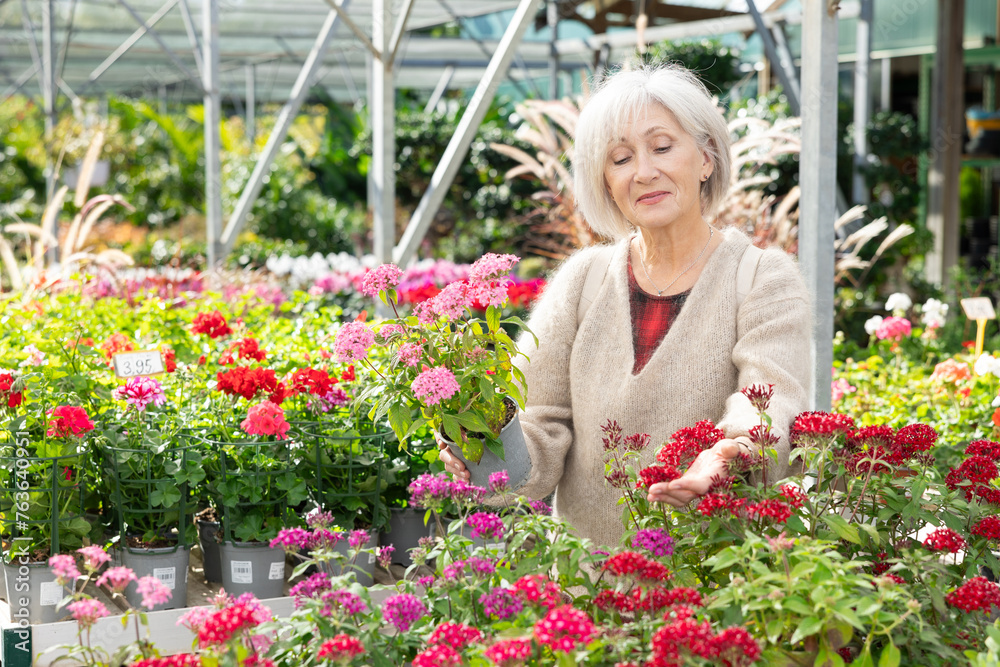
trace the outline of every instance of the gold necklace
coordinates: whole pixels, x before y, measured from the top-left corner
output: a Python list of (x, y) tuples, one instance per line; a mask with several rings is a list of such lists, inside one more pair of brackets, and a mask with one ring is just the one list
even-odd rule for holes
[(645, 276), (649, 282), (657, 292), (657, 296), (662, 296), (662, 293), (667, 290), (696, 265), (703, 256), (709, 246), (714, 235), (714, 229), (709, 225), (710, 233), (710, 237), (695, 260), (683, 271), (674, 278), (667, 286), (662, 289), (658, 288), (649, 275), (648, 271), (644, 262), (642, 250), (640, 247), (640, 263), (643, 269)]

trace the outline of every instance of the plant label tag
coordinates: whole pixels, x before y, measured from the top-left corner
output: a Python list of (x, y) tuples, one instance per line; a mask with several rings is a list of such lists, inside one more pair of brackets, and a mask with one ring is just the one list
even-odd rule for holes
[(498, 543), (488, 543), (485, 545), (487, 549), (494, 549), (501, 553), (506, 553), (506, 546), (504, 542), (500, 542)]
[(164, 370), (162, 359), (159, 350), (148, 350), (118, 353), (112, 357), (116, 376), (120, 378), (128, 378), (140, 376), (148, 376), (162, 374)]
[(960, 301), (963, 310), (968, 318), (974, 320), (981, 320), (996, 319), (996, 311), (989, 297), (977, 297), (973, 298), (965, 298)]
[(171, 590), (175, 590), (176, 576), (176, 567), (169, 567), (165, 568), (153, 568), (153, 576), (166, 586)]
[(233, 583), (238, 584), (253, 584), (252, 561), (231, 561), (231, 575)]
[(373, 553), (369, 553), (368, 556), (368, 564), (370, 565), (375, 563), (376, 561), (376, 555)]
[(49, 582), (42, 582), (40, 586), (40, 606), (56, 606), (62, 600), (64, 593), (63, 586), (54, 581)]
[(277, 563), (271, 563), (269, 573), (269, 580), (282, 580), (284, 577), (285, 568), (284, 566), (284, 562), (279, 562)]

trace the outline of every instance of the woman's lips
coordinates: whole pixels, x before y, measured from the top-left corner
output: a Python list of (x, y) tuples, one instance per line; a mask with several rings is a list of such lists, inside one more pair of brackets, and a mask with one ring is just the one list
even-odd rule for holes
[(665, 191), (659, 191), (644, 195), (637, 200), (637, 204), (649, 205), (658, 203), (670, 194)]

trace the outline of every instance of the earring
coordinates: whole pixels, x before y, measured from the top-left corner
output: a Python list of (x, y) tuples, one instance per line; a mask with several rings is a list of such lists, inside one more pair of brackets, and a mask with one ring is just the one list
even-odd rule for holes
[(701, 179), (702, 182), (706, 182), (708, 180), (709, 176), (710, 175), (703, 175)]

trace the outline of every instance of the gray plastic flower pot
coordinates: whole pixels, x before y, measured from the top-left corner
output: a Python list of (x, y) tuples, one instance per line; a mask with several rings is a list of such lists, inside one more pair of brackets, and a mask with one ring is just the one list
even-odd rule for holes
[(432, 522), (427, 525), (423, 524), (426, 511), (409, 508), (390, 508), (390, 518), (387, 528), (379, 534), (379, 542), (382, 547), (390, 545), (394, 547), (392, 561), (407, 567), (413, 563), (408, 552), (412, 549), (418, 547), (419, 539), (426, 537), (433, 537), (435, 530), (435, 526)]
[(210, 522), (198, 520), (197, 522), (199, 537), (199, 542), (202, 553), (204, 575), (207, 582), (222, 583), (222, 572), (219, 547), (217, 536), (220, 530), (220, 522)]
[(259, 599), (277, 598), (284, 596), (285, 568), (285, 553), (283, 549), (270, 547), (267, 543), (250, 542), (246, 543), (222, 542), (219, 546), (223, 587), (228, 594), (235, 596), (248, 592), (252, 593)]
[[(339, 553), (343, 554), (347, 557), (344, 573), (353, 571), (359, 584), (366, 587), (372, 586), (374, 582), (374, 574), (376, 562), (376, 558), (374, 552), (361, 552), (351, 566), (351, 562), (353, 550), (345, 539), (336, 543), (334, 550)], [(374, 548), (373, 539), (369, 537), (369, 541), (362, 548)]]
[[(121, 549), (121, 557), (123, 565), (132, 569), (138, 579), (147, 576), (152, 576), (158, 579), (171, 590), (171, 598), (166, 602), (155, 606), (147, 611), (156, 611), (181, 608), (186, 607), (188, 572), (190, 549), (186, 546), (143, 549), (125, 547)], [(126, 589), (125, 596), (130, 606), (137, 609), (146, 609), (141, 606), (142, 596), (137, 592), (137, 583), (131, 582)]]
[(69, 615), (65, 610), (57, 611), (57, 605), (69, 591), (55, 582), (55, 576), (45, 562), (39, 563), (20, 564), (16, 562), (3, 564), (6, 582), (6, 599), (10, 607), (11, 622), (23, 624), (50, 623)]
[(489, 489), (489, 478), (491, 474), (505, 470), (508, 472), (510, 489), (517, 490), (526, 483), (531, 469), (531, 461), (524, 438), (519, 419), (519, 412), (513, 418), (502, 430), (498, 437), (503, 445), (505, 458), (501, 459), (488, 448), (484, 448), (483, 456), (478, 463), (470, 462), (463, 454), (460, 446), (453, 443), (449, 444), (451, 451), (464, 462), (471, 475), (471, 483), (476, 486)]

